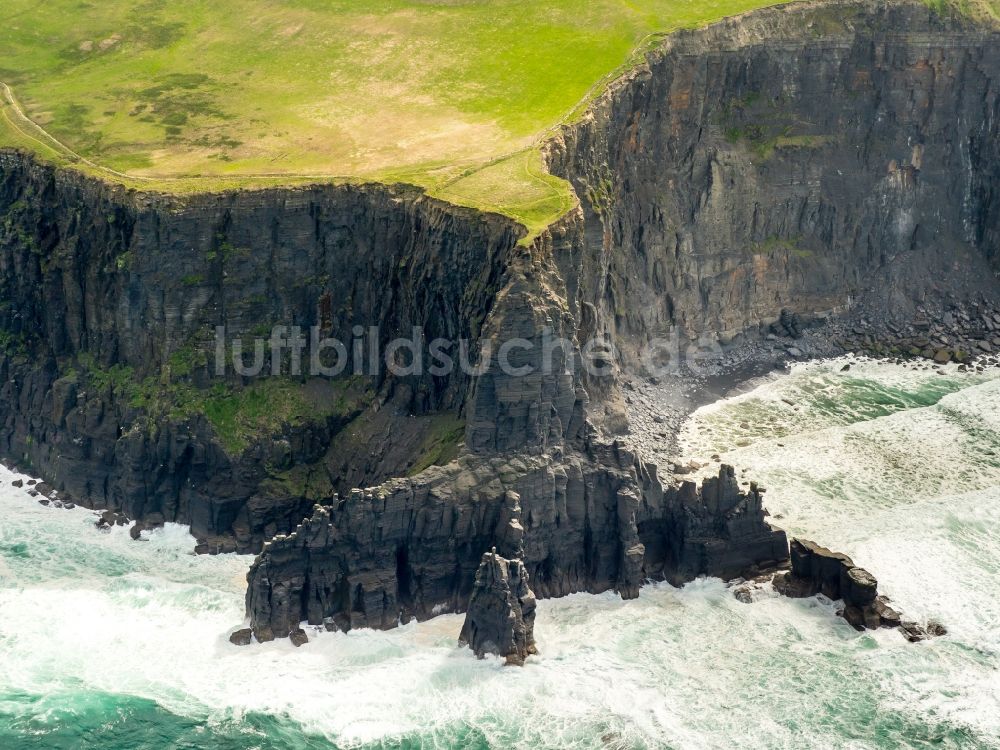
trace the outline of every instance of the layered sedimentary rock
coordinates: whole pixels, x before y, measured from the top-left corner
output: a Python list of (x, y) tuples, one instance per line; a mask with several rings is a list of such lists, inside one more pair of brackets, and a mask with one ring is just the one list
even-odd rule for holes
[(528, 656), (537, 653), (534, 637), (535, 597), (529, 587), (527, 570), (521, 561), (504, 559), (494, 550), (483, 555), (475, 580), (460, 638), (461, 643), (469, 646), (480, 659), (489, 653), (504, 658), (507, 664), (522, 665)]
[(678, 336), (684, 343), (702, 336), (725, 343), (751, 326), (776, 320), (782, 307), (811, 321), (818, 313), (835, 315), (864, 300), (884, 314), (907, 316), (924, 296), (947, 292), (960, 298), (980, 292), (996, 295), (994, 274), (1000, 264), (1000, 34), (963, 18), (941, 16), (920, 3), (822, 3), (799, 4), (752, 12), (704, 29), (673, 34), (640, 67), (616, 84), (548, 146), (550, 169), (572, 181), (582, 202), (585, 242), (572, 253), (556, 257), (567, 281), (574, 310), (604, 322), (607, 333), (632, 358), (650, 339)]
[[(293, 528), (326, 488), (375, 482), (404, 469), (409, 444), (423, 440), (421, 415), (459, 412), (469, 381), (460, 368), (439, 377), (425, 372), (386, 380), (384, 369), (369, 373), (369, 337), (381, 353), (387, 340), (421, 329), (425, 338), (476, 341), (522, 229), (510, 221), (426, 199), (417, 189), (385, 186), (300, 188), (179, 197), (136, 193), (43, 165), (17, 152), (0, 152), (0, 450), (23, 467), (52, 479), (58, 488), (92, 506), (112, 508), (140, 521), (151, 515), (190, 524), (196, 537), (227, 537), (227, 549), (258, 550), (265, 537)], [(215, 329), (224, 325), (227, 344), (245, 336), (249, 363), (253, 336), (266, 338), (278, 326), (312, 327), (347, 344), (350, 363), (334, 385), (289, 376), (291, 363), (281, 363), (295, 397), (317, 402), (315, 417), (261, 431), (248, 445), (231, 445), (201, 403), (221, 387), (220, 406), (250, 381), (237, 376), (230, 362), (222, 379), (217, 376)], [(306, 487), (299, 467), (315, 467), (317, 492)], [(347, 428), (361, 436), (328, 455)], [(360, 329), (366, 337), (362, 362), (351, 343)], [(350, 447), (369, 440), (379, 443), (378, 450)], [(268, 348), (262, 372), (271, 373), (273, 362)]]

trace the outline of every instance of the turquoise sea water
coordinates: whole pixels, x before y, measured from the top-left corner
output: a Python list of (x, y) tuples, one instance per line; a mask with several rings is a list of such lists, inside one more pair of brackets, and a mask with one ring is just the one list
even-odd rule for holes
[(0, 471), (0, 748), (343, 748), (352, 747), (508, 748), (1000, 748), (1000, 377), (857, 362), (841, 373), (842, 361), (798, 366), (790, 375), (763, 382), (752, 392), (701, 409), (688, 423), (681, 441), (686, 457), (706, 462), (713, 452), (767, 486), (767, 505), (786, 529), (848, 553), (871, 570), (903, 611), (917, 619), (937, 618), (950, 628), (948, 637), (911, 645), (893, 631), (859, 634), (833, 615), (832, 603), (765, 596), (751, 605), (738, 602), (722, 582), (708, 578), (676, 590), (662, 583), (645, 586), (638, 601), (622, 602), (613, 595), (580, 595), (540, 602), (536, 633), (543, 653), (520, 670), (478, 660), (455, 644), (462, 618), (449, 615), (387, 632), (317, 633), (301, 650), (280, 642), (240, 649), (227, 643), (228, 633), (243, 623), (245, 556), (195, 557), (187, 530), (173, 525), (136, 544), (122, 528), (97, 533), (91, 512), (47, 509), (10, 484), (13, 475)]

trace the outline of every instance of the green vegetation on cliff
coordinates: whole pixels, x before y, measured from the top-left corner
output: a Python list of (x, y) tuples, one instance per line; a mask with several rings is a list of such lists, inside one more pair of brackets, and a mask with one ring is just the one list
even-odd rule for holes
[[(48, 158), (138, 188), (181, 193), (285, 184), (374, 180), (413, 182), (444, 200), (512, 216), (535, 232), (572, 207), (575, 198), (566, 183), (545, 173), (538, 145), (562, 123), (574, 119), (605, 86), (672, 30), (697, 26), (776, 2), (772, 0), (467, 0), (264, 0), (170, 1), (4, 0), (0, 14), (0, 146), (26, 147)], [(924, 0), (933, 10), (998, 18), (1000, 0)]]
[(544, 173), (537, 145), (663, 33), (681, 27), (692, 27), (770, 3), (774, 0), (643, 0), (472, 0), (282, 0), (274, 3), (255, 0), (109, 2), (6, 0), (0, 9), (0, 80), (11, 87), (1, 90), (0, 145), (21, 146), (136, 187), (181, 192), (326, 180), (406, 181), (420, 185), (446, 200), (508, 214), (536, 230), (571, 207), (573, 198), (566, 184)]
[(372, 396), (364, 379), (354, 378), (301, 380), (283, 377), (264, 377), (243, 386), (222, 380), (207, 388), (198, 388), (185, 378), (191, 371), (178, 368), (174, 361), (161, 377), (139, 378), (132, 367), (118, 364), (108, 368), (99, 366), (90, 355), (80, 355), (76, 363), (65, 368), (64, 377), (84, 383), (103, 392), (111, 391), (130, 406), (155, 420), (169, 419), (180, 420), (202, 414), (209, 422), (223, 447), (231, 455), (238, 455), (260, 437), (276, 435), (289, 426), (321, 422), (331, 417), (349, 419), (366, 406)]

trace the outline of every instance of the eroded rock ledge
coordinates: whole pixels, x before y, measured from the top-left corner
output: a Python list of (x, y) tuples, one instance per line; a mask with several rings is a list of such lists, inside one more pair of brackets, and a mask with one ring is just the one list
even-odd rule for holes
[(261, 642), (288, 635), (304, 620), (314, 625), (333, 622), (342, 630), (360, 627), (391, 628), (414, 617), (423, 620), (439, 613), (466, 611), (483, 551), (495, 547), (503, 557), (521, 559), (537, 596), (550, 597), (581, 591), (617, 590), (624, 598), (634, 598), (647, 578), (681, 583), (702, 575), (730, 578), (754, 575), (787, 559), (786, 535), (768, 524), (757, 487), (741, 493), (732, 468), (723, 466), (718, 477), (706, 480), (700, 489), (693, 483), (663, 487), (654, 467), (641, 461), (619, 442), (594, 442), (585, 451), (562, 454), (556, 450), (533, 456), (498, 456), (484, 460), (465, 458), (412, 479), (391, 481), (375, 489), (355, 492), (320, 508), (294, 532), (270, 541), (248, 573), (247, 608), (254, 634)]
[(773, 585), (779, 593), (796, 599), (822, 594), (833, 601), (841, 600), (845, 606), (838, 613), (857, 630), (872, 630), (882, 628), (899, 628), (908, 640), (917, 641), (944, 634), (947, 630), (939, 624), (932, 622), (924, 626), (904, 618), (891, 604), (890, 600), (879, 593), (877, 580), (869, 571), (855, 565), (850, 556), (832, 551), (809, 540), (793, 539), (790, 545), (791, 570), (774, 575)]

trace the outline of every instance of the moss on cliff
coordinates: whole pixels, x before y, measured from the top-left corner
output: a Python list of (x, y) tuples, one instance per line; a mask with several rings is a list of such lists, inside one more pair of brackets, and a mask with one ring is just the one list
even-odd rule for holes
[(456, 458), (463, 442), (465, 430), (465, 421), (451, 413), (435, 415), (431, 420), (431, 426), (418, 449), (414, 463), (407, 472), (407, 476), (415, 476), (431, 466), (446, 464)]
[(75, 366), (65, 369), (64, 374), (70, 376), (83, 375), (85, 383), (102, 392), (112, 392), (117, 399), (140, 411), (142, 416), (154, 422), (165, 419), (180, 420), (202, 415), (211, 425), (221, 445), (231, 455), (237, 455), (262, 438), (279, 434), (288, 426), (320, 422), (335, 416), (350, 416), (364, 407), (372, 399), (366, 382), (357, 378), (331, 380), (319, 378), (304, 381), (283, 377), (264, 377), (243, 385), (222, 380), (207, 388), (198, 388), (187, 379), (195, 367), (204, 364), (203, 354), (184, 349), (176, 353), (161, 377), (138, 377), (133, 368), (122, 364), (102, 368), (87, 354), (80, 355)]

